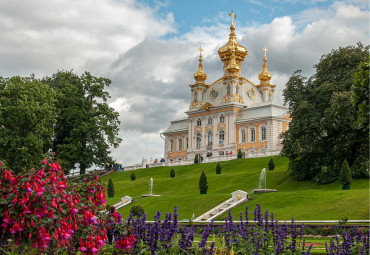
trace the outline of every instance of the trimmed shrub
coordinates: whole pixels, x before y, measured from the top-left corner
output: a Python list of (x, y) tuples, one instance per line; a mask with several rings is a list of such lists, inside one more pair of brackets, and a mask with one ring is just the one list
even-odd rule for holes
[(114, 197), (115, 191), (113, 182), (111, 178), (110, 177), (108, 184), (107, 190), (109, 198), (110, 197)]
[(194, 163), (197, 164), (199, 163), (199, 160), (198, 155), (197, 153), (194, 159)]
[(203, 170), (202, 173), (200, 177), (199, 184), (200, 194), (207, 194), (208, 187), (207, 178)]
[(130, 209), (130, 213), (134, 216), (140, 216), (144, 215), (145, 211), (143, 207), (139, 205), (135, 205)]
[(275, 166), (275, 164), (273, 159), (272, 157), (269, 161), (268, 166), (269, 170), (274, 170)]
[(134, 172), (133, 172), (130, 177), (132, 181), (135, 181), (136, 180), (136, 176)]
[(171, 178), (175, 178), (175, 170), (172, 168), (170, 172), (170, 176)]
[(216, 170), (216, 174), (221, 174), (221, 170), (222, 170), (220, 163), (217, 163)]
[(241, 149), (239, 149), (237, 154), (237, 158), (240, 159), (242, 158), (242, 154)]
[(340, 172), (340, 183), (344, 186), (349, 186), (351, 184), (352, 180), (351, 172), (350, 168), (346, 159), (343, 162)]

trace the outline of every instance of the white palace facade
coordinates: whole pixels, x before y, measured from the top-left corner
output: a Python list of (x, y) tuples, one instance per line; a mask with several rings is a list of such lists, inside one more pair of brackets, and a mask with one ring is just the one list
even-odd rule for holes
[(274, 94), (276, 85), (270, 84), (271, 76), (267, 69), (266, 46), (264, 55), (262, 71), (259, 75), (259, 84), (255, 84), (241, 75), (241, 65), (248, 53), (247, 49), (236, 41), (234, 14), (231, 13), (232, 19), (228, 43), (218, 49), (218, 54), (223, 64), (223, 76), (207, 85), (206, 81), (207, 75), (203, 70), (202, 57), (200, 48), (199, 66), (198, 70), (194, 75), (195, 83), (190, 85), (191, 99), (189, 110), (185, 112), (187, 117), (172, 121), (167, 129), (161, 135), (165, 138), (164, 155), (166, 162), (192, 161), (197, 154), (208, 161), (230, 155), (236, 156), (238, 149), (242, 151), (244, 157), (268, 156), (279, 154), (282, 148), (280, 134), (288, 129), (290, 118), (287, 107), (274, 103)]

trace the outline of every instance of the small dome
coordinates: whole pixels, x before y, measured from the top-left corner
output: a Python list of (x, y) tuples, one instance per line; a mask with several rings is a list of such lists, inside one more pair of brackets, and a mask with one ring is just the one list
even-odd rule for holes
[(196, 80), (196, 84), (205, 84), (205, 81), (207, 77), (207, 75), (203, 70), (202, 58), (201, 51), (203, 51), (203, 50), (200, 46), (199, 51), (200, 49), (199, 65), (198, 70), (194, 75), (194, 79)]

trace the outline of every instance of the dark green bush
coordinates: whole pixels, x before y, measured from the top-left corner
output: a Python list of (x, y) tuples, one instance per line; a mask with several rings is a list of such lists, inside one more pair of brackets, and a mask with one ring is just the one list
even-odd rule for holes
[(194, 159), (194, 163), (197, 164), (199, 163), (199, 160), (198, 155), (197, 153)]
[(203, 170), (202, 173), (200, 177), (199, 184), (200, 195), (201, 194), (206, 194), (208, 189), (207, 177), (206, 176)]
[(216, 170), (216, 174), (221, 174), (221, 170), (222, 170), (220, 163), (217, 163)]
[(268, 166), (269, 170), (274, 170), (275, 166), (275, 164), (273, 159), (272, 157), (269, 161)]
[(172, 168), (170, 172), (170, 177), (173, 178), (175, 177), (175, 170)]
[(115, 191), (113, 182), (111, 178), (109, 180), (107, 189), (108, 197), (114, 197)]
[(135, 206), (131, 207), (130, 212), (133, 216), (140, 216), (144, 215), (145, 211), (143, 207), (139, 205), (133, 205)]
[(241, 149), (239, 149), (237, 154), (237, 158), (240, 159), (242, 158), (242, 154)]
[(134, 172), (133, 172), (130, 177), (132, 181), (135, 181), (136, 180), (136, 176)]

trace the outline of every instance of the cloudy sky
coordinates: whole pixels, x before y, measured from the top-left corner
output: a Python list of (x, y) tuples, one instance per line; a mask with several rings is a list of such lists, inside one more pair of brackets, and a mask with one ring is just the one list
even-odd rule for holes
[(263, 47), (268, 47), (268, 68), (272, 76), (272, 82), (277, 85), (277, 103), (283, 103), (281, 93), (289, 77), (295, 70), (300, 69), (307, 76), (313, 73), (313, 65), (318, 62), (321, 56), (341, 46), (353, 45), (359, 42), (369, 45), (369, 0), (338, 1), (320, 0), (307, 1), (303, 0), (201, 0), (136, 0), (0, 0), (0, 76), (7, 77), (16, 75), (27, 76), (33, 73), (39, 78), (51, 75), (59, 70), (73, 70), (79, 74), (88, 71), (97, 76), (102, 76), (113, 80), (109, 90), (111, 96), (110, 105), (120, 113), (120, 136), (124, 139), (119, 148), (112, 151), (114, 158), (126, 165), (140, 163), (142, 157), (158, 158), (163, 156), (164, 143), (159, 134), (167, 128), (171, 120), (184, 117), (190, 102), (190, 89), (188, 85), (194, 82), (193, 75), (197, 69), (200, 44), (204, 49), (203, 56), (204, 71), (208, 74), (207, 84), (222, 76), (222, 64), (217, 54), (217, 49), (228, 41), (230, 21), (229, 14), (233, 9), (237, 17), (235, 21), (238, 40), (249, 51), (242, 67), (242, 75), (256, 83), (262, 69)]

